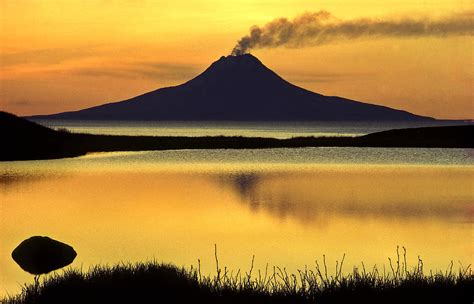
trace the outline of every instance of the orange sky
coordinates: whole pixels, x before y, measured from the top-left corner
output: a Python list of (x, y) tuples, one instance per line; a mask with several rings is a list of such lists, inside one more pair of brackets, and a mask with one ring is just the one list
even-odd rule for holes
[[(292, 18), (302, 13), (325, 10), (342, 19), (418, 16), (434, 16), (474, 11), (473, 1), (435, 0), (406, 1), (398, 0), (377, 1), (373, 0), (260, 0), (223, 1), (213, 0), (153, 1), (149, 0), (53, 1), (4, 0), (0, 2), (0, 109), (23, 115), (52, 113), (83, 108), (128, 98), (160, 87), (179, 84), (198, 74), (222, 55), (227, 55), (240, 37), (246, 34), (252, 25), (262, 25), (278, 17)], [(474, 76), (472, 35), (429, 38), (390, 38), (343, 41), (318, 47), (263, 49), (253, 51), (267, 66), (295, 84), (322, 94), (336, 95), (407, 110), (414, 113), (442, 118), (474, 118), (473, 93)]]

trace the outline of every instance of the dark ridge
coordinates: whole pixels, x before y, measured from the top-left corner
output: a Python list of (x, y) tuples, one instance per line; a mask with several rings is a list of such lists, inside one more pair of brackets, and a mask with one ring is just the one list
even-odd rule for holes
[(17, 160), (40, 159), (46, 159), (72, 157), (82, 155), (87, 151), (82, 151), (77, 147), (73, 148), (74, 136), (65, 132), (59, 132), (30, 121), (18, 117), (12, 114), (0, 111), (0, 131), (2, 146), (0, 150), (0, 160)]
[(442, 147), (459, 147), (470, 148), (474, 147), (474, 125), (468, 125), (464, 126), (453, 126), (431, 127), (399, 129), (383, 131), (359, 137), (360, 143), (367, 144), (375, 144), (378, 146), (392, 147), (395, 143), (399, 147), (409, 147), (414, 146), (415, 143), (421, 147), (433, 147), (439, 145)]
[(207, 68), (203, 73), (181, 85), (159, 89), (124, 101), (109, 103), (82, 110), (49, 115), (40, 115), (30, 117), (37, 119), (115, 120), (162, 121), (430, 121), (434, 118), (420, 116), (404, 111), (333, 96), (326, 96), (312, 92), (289, 83), (276, 74), (251, 54), (222, 57)]
[(56, 131), (4, 112), (0, 112), (0, 133), (3, 139), (0, 160), (27, 160), (61, 158), (83, 155), (90, 152), (131, 151), (164, 150), (191, 149), (245, 149), (319, 147), (327, 146), (342, 147), (410, 147), (443, 148), (474, 148), (474, 125), (442, 127), (430, 127), (394, 130), (380, 132), (358, 137), (298, 137), (287, 139), (264, 138), (254, 137), (226, 137), (222, 136), (210, 137), (163, 137), (141, 136), (122, 136), (79, 134), (71, 133), (66, 130)]

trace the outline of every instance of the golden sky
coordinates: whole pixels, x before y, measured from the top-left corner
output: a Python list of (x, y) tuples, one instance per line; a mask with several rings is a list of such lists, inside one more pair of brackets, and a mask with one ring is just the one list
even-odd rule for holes
[[(238, 39), (247, 34), (251, 25), (263, 25), (278, 17), (293, 18), (303, 13), (327, 10), (339, 19), (378, 18), (416, 16), (439, 16), (474, 11), (473, 1), (439, 0), (408, 1), (404, 0), (261, 0), (222, 1), (214, 0), (153, 1), (149, 0), (70, 0), (66, 1), (0, 0), (0, 108), (20, 115), (53, 113), (83, 108), (128, 98), (162, 87), (179, 84), (195, 76), (220, 57), (229, 53)], [(260, 49), (252, 51), (263, 63), (294, 84), (325, 95), (335, 95), (406, 110), (418, 114), (444, 118), (474, 118), (473, 89), (474, 80), (472, 36), (447, 36), (443, 37), (378, 38), (374, 39), (344, 40), (316, 47)]]

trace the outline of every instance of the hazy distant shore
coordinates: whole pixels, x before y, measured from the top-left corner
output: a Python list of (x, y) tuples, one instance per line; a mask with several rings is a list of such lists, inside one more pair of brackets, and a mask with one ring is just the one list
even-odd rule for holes
[(206, 136), (202, 137), (134, 136), (103, 135), (81, 134), (72, 133), (67, 130), (54, 130), (4, 112), (0, 112), (0, 130), (3, 135), (3, 147), (0, 153), (0, 161), (51, 159), (80, 156), (92, 152), (135, 151), (169, 150), (188, 149), (252, 149), (275, 148), (328, 147), (391, 147), (436, 148), (474, 148), (474, 125), (460, 126), (414, 128), (384, 131), (356, 137), (298, 137), (287, 139), (281, 139), (257, 137), (244, 137)]

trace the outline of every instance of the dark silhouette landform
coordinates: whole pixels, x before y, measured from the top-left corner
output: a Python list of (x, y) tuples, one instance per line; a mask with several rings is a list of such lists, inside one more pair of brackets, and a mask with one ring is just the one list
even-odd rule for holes
[(101, 120), (156, 121), (308, 121), (417, 121), (434, 121), (434, 119), (383, 106), (365, 103), (334, 96), (326, 96), (312, 92), (287, 82), (251, 54), (223, 56), (207, 68), (203, 73), (183, 84), (159, 89), (127, 100), (105, 104), (77, 111), (29, 117), (37, 119)]
[(416, 128), (389, 130), (356, 137), (298, 137), (287, 139), (282, 139), (255, 137), (227, 137), (223, 136), (207, 137), (185, 137), (123, 136), (80, 134), (72, 133), (66, 130), (54, 130), (5, 112), (0, 112), (0, 133), (2, 137), (2, 147), (0, 151), (0, 160), (4, 161), (13, 160), (26, 160), (49, 159), (80, 156), (92, 152), (131, 151), (194, 149), (249, 149), (272, 148), (331, 147), (414, 147), (437, 148), (474, 148), (474, 125)]
[(265, 304), (370, 303), (440, 303), (471, 303), (474, 284), (474, 277), (470, 266), (455, 271), (452, 264), (446, 271), (424, 273), (422, 259), (415, 267), (407, 266), (405, 254), (398, 257), (395, 264), (386, 272), (376, 267), (359, 269), (355, 267), (352, 273), (345, 275), (341, 272), (343, 260), (336, 264), (336, 273), (327, 274), (327, 266), (324, 259), (321, 267), (316, 262), (316, 267), (308, 267), (294, 274), (288, 273), (285, 268), (271, 267), (263, 271), (253, 269), (253, 261), (249, 271), (230, 271), (226, 268), (222, 269), (217, 264), (215, 276), (201, 274), (200, 267), (187, 269), (172, 265), (153, 262), (130, 264), (123, 263), (112, 266), (94, 266), (87, 272), (77, 269), (67, 269), (63, 272), (50, 275), (39, 284), (26, 284), (19, 295), (6, 297), (1, 303), (12, 304), (99, 303), (216, 303), (229, 304), (234, 303)]

